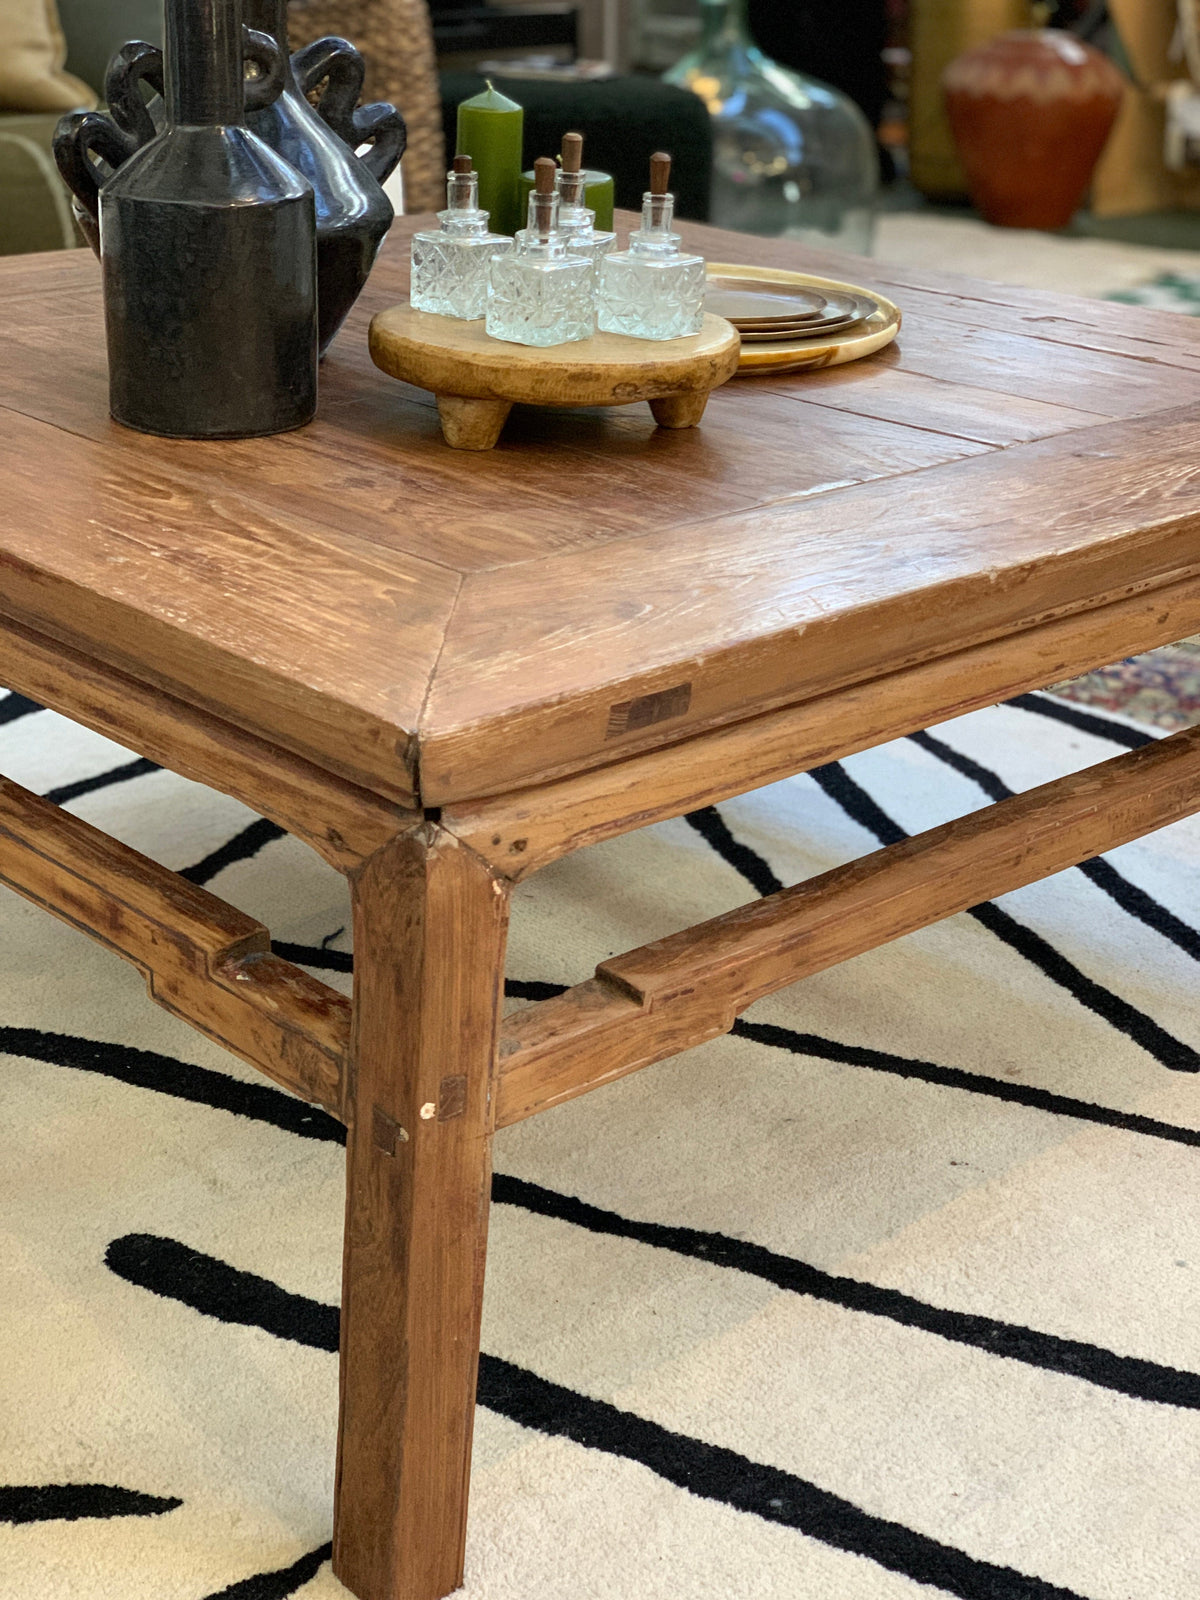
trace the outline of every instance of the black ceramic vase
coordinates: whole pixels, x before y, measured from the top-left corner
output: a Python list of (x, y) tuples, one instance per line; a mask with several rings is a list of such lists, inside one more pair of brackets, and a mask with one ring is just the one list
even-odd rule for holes
[[(270, 106), (249, 116), (249, 125), (309, 181), (314, 191), (317, 217), (320, 349), (323, 355), (365, 285), (380, 244), (393, 220), (394, 210), (382, 187), (403, 156), (407, 135), (403, 119), (394, 107), (381, 103), (358, 107), (365, 71), (362, 55), (346, 39), (323, 38), (296, 53), (289, 64), (282, 93)], [(244, 0), (246, 22), (273, 38), (287, 57), (287, 0)], [(317, 113), (306, 96), (324, 82)], [(354, 153), (369, 144), (361, 156)]]
[(63, 119), (55, 145), (60, 167), (86, 205), (89, 176), (95, 189), (94, 154), (114, 170), (99, 190), (98, 207), (109, 359), (111, 411), (116, 420), (145, 432), (193, 438), (244, 437), (284, 431), (307, 423), (315, 413), (317, 380), (315, 207), (311, 185), (246, 125), (245, 56), (260, 70), (252, 101), (259, 104), (279, 94), (286, 64), (274, 42), (259, 35), (243, 41), (242, 0), (166, 0), (164, 128), (138, 148), (139, 133), (93, 112)]
[[(328, 36), (287, 57), (287, 0), (243, 0), (245, 21), (262, 34), (249, 33), (247, 39), (272, 38), (284, 60), (282, 89), (270, 95), (251, 42), (244, 53), (260, 74), (246, 83), (248, 126), (310, 182), (314, 192), (317, 219), (319, 345), (322, 356), (364, 287), (380, 244), (393, 219), (393, 209), (382, 187), (403, 156), (407, 137), (404, 121), (395, 107), (380, 102), (358, 107), (366, 69), (361, 54), (347, 40)], [(116, 128), (97, 136), (92, 149), (110, 169), (158, 133), (163, 118), (162, 101), (144, 99), (143, 84), (161, 96), (163, 87), (162, 53), (153, 45), (137, 41), (123, 46), (110, 65), (104, 91)], [(99, 254), (93, 174), (73, 169), (69, 153), (62, 173), (77, 194), (76, 213), (82, 231)], [(307, 97), (323, 85), (316, 109)]]

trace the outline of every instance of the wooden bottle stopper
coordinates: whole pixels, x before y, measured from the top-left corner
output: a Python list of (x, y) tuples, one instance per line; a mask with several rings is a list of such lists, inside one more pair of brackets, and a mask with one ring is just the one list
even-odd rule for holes
[(563, 172), (569, 174), (576, 174), (581, 171), (582, 165), (583, 136), (577, 132), (568, 132), (563, 136), (562, 145), (561, 163)]
[(664, 152), (657, 152), (650, 157), (650, 194), (657, 196), (666, 195), (669, 190), (669, 185), (672, 162), (671, 156)]
[(455, 174), (462, 175), (469, 175), (472, 171), (472, 158), (468, 155), (456, 155), (453, 160), (452, 169)]
[(537, 158), (534, 165), (535, 179), (535, 192), (539, 195), (553, 195), (555, 191), (555, 182), (557, 170), (557, 165), (555, 161), (548, 157)]

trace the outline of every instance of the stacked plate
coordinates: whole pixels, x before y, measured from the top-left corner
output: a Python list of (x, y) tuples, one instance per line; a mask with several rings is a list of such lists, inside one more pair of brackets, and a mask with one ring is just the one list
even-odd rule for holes
[(744, 344), (769, 344), (815, 338), (846, 330), (870, 317), (877, 309), (877, 302), (861, 294), (841, 289), (792, 287), (773, 280), (709, 273), (705, 301), (706, 311), (724, 318), (737, 328)]

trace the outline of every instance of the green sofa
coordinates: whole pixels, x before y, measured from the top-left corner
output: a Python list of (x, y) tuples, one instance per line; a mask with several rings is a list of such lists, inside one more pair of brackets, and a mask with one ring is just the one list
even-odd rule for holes
[[(71, 219), (70, 197), (58, 176), (51, 152), (51, 141), (60, 116), (0, 112), (0, 255), (68, 247), (81, 243)], [(108, 60), (121, 43), (133, 38), (159, 39), (161, 32), (161, 0), (58, 0), (59, 15), (68, 44), (67, 69), (101, 95)]]

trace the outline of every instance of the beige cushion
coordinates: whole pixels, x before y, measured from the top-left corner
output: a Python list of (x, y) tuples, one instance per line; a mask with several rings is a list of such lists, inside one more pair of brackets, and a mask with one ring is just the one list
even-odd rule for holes
[(82, 81), (65, 72), (66, 45), (53, 0), (0, 0), (0, 111), (39, 113), (65, 112), (78, 107), (96, 105), (96, 95)]

